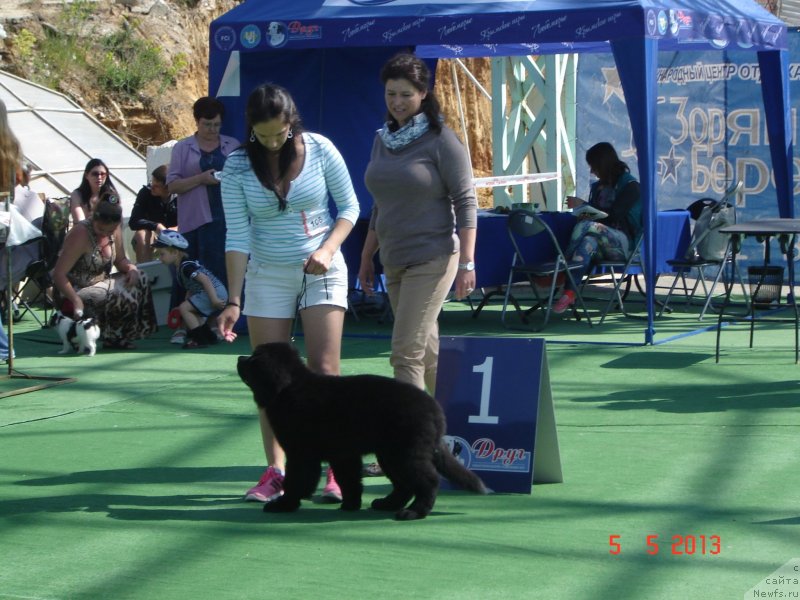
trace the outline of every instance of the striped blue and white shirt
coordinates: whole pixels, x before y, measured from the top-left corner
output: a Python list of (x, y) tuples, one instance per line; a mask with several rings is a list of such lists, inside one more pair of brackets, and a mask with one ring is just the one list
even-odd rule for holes
[(227, 228), (225, 250), (250, 254), (251, 259), (257, 263), (288, 264), (301, 263), (324, 242), (334, 223), (328, 204), (329, 191), (337, 207), (337, 217), (355, 223), (359, 215), (359, 206), (347, 168), (342, 157), (330, 140), (318, 134), (304, 132), (305, 158), (301, 173), (291, 182), (287, 198), (287, 209), (281, 213), (276, 195), (262, 185), (252, 170), (249, 159), (244, 149), (238, 149), (228, 156), (222, 176), (221, 190)]

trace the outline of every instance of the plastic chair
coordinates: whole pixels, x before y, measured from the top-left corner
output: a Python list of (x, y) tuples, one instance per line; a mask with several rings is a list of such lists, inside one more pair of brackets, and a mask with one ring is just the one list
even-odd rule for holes
[[(545, 312), (541, 326), (534, 330), (540, 331), (546, 327), (552, 312), (552, 307), (559, 279), (564, 276), (570, 281), (572, 289), (576, 289), (576, 299), (591, 328), (592, 323), (572, 272), (583, 269), (584, 265), (577, 261), (570, 261), (566, 259), (551, 228), (535, 212), (519, 209), (512, 211), (509, 215), (507, 228), (514, 251), (502, 309), (501, 321), (504, 325), (508, 305), (511, 301), (524, 324), (529, 322), (528, 316), (537, 309), (543, 308)], [(527, 259), (520, 246), (520, 239), (540, 236), (541, 246), (549, 250), (546, 255), (555, 256), (555, 260), (534, 262)], [(536, 300), (532, 307), (523, 311), (516, 300), (511, 297), (512, 282), (523, 276), (528, 282)], [(537, 277), (549, 281), (547, 298), (543, 297), (536, 283)]]
[[(725, 266), (731, 262), (731, 248), (729, 240), (722, 258), (703, 258), (696, 250), (696, 236), (693, 236), (693, 242), (689, 249), (690, 254), (685, 257), (666, 261), (675, 273), (672, 283), (657, 316), (661, 317), (668, 306), (679, 281), (682, 285), (682, 289), (686, 306), (691, 305), (700, 287), (702, 287), (704, 303), (699, 316), (699, 320), (703, 319), (713, 299), (715, 290), (725, 271)], [(733, 218), (736, 223), (735, 204), (728, 203), (729, 199), (737, 193), (742, 187), (742, 182), (738, 181), (728, 188), (719, 201), (708, 198), (703, 198), (692, 203), (686, 208), (695, 222), (705, 208), (725, 204), (733, 209)], [(743, 279), (737, 264), (736, 275), (742, 288), (743, 297), (749, 302)], [(715, 274), (709, 289), (706, 279), (706, 270), (710, 268), (715, 268)], [(694, 284), (690, 289), (687, 283), (687, 277), (693, 270), (697, 271)]]

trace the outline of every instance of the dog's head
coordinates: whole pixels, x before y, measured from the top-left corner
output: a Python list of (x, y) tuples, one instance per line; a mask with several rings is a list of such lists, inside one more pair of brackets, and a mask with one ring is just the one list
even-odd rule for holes
[(60, 311), (57, 311), (52, 314), (49, 322), (49, 326), (53, 327), (57, 327), (65, 320), (69, 321), (73, 321), (67, 317)]
[(59, 310), (52, 313), (48, 325), (56, 328), (61, 322), (65, 321), (72, 322), (91, 321), (91, 325), (86, 326), (98, 325), (95, 308), (91, 305), (86, 305), (82, 314), (81, 317), (76, 319), (72, 313), (66, 314)]
[(305, 370), (305, 366), (295, 348), (287, 343), (270, 343), (258, 346), (251, 356), (242, 356), (238, 358), (237, 369), (239, 376), (253, 392), (255, 403), (265, 409), (269, 401), (290, 385), (299, 370)]
[(81, 326), (86, 329), (89, 329), (99, 325), (97, 319), (93, 317), (84, 317), (76, 321)]

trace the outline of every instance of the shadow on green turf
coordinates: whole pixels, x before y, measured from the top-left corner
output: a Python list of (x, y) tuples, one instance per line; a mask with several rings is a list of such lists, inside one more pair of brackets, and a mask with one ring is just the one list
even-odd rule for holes
[(700, 385), (696, 384), (680, 384), (662, 387), (645, 393), (640, 389), (615, 391), (590, 398), (571, 399), (572, 402), (599, 404), (598, 408), (617, 411), (638, 410), (687, 414), (692, 413), (714, 413), (718, 412), (797, 408), (800, 403), (800, 383), (795, 379), (785, 381), (761, 382), (757, 388), (744, 386), (740, 383), (725, 384), (713, 383)]
[(635, 354), (629, 354), (601, 364), (599, 368), (616, 369), (666, 369), (671, 370), (690, 367), (713, 357), (713, 353), (695, 353), (687, 352), (681, 353), (652, 351)]
[(22, 480), (15, 482), (16, 485), (31, 486), (51, 486), (90, 483), (121, 484), (143, 484), (158, 483), (181, 484), (200, 482), (251, 482), (258, 478), (264, 468), (263, 466), (233, 466), (229, 467), (168, 467), (121, 469), (82, 471), (56, 476)]

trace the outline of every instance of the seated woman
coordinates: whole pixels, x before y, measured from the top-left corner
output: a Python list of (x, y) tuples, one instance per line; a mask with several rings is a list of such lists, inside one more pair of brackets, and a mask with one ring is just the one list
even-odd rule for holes
[(100, 158), (93, 158), (87, 162), (80, 185), (70, 195), (70, 210), (73, 225), (90, 216), (101, 195), (107, 191), (116, 194), (116, 190), (107, 166)]
[[(101, 326), (105, 349), (134, 349), (133, 341), (148, 336), (158, 329), (150, 286), (145, 274), (139, 272), (135, 264), (127, 258), (123, 244), (121, 228), (122, 206), (115, 193), (105, 192), (99, 199), (90, 218), (78, 222), (67, 234), (53, 273), (54, 282), (62, 300), (61, 306), (64, 313), (78, 318), (84, 314), (94, 314)], [(117, 273), (111, 274), (112, 266), (116, 267)]]
[[(587, 149), (586, 160), (591, 172), (598, 180), (591, 184), (588, 204), (608, 214), (604, 219), (594, 220), (587, 216), (580, 216), (572, 232), (570, 242), (565, 254), (568, 259), (584, 262), (584, 270), (573, 273), (578, 284), (589, 271), (594, 259), (617, 260), (624, 261), (633, 249), (634, 242), (641, 230), (641, 211), (640, 188), (638, 181), (631, 175), (625, 162), (621, 161), (612, 145), (606, 142), (601, 142)], [(575, 291), (569, 288), (569, 282), (563, 294), (553, 306), (553, 313), (562, 314), (575, 302)], [(580, 198), (570, 196), (566, 198), (568, 207), (574, 209), (588, 203)]]

